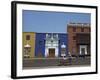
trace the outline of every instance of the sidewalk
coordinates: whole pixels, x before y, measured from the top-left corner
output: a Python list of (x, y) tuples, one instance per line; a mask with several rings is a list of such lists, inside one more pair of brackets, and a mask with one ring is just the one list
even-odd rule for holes
[(50, 67), (57, 67), (66, 66), (64, 67), (70, 66), (74, 66), (72, 67), (77, 66), (81, 66), (90, 65), (90, 61), (91, 63), (90, 59), (91, 61), (90, 57), (87, 57), (83, 58), (79, 57), (77, 58), (73, 57), (71, 61), (69, 63), (69, 59), (67, 57), (64, 64), (66, 65), (60, 65), (61, 63), (60, 62), (64, 59), (60, 58), (40, 58), (28, 59), (24, 59), (23, 62), (23, 68), (29, 68), (29, 69), (33, 68), (37, 68)]

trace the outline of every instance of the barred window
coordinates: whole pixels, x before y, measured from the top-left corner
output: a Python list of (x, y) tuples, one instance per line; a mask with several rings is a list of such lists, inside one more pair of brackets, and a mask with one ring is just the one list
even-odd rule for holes
[(76, 36), (73, 36), (73, 40), (76, 40)]
[(76, 32), (76, 28), (74, 26), (73, 31), (74, 32)]
[(26, 35), (26, 40), (30, 40), (30, 35)]
[(81, 28), (81, 32), (84, 32), (84, 28)]
[(91, 32), (91, 29), (89, 27), (89, 32)]

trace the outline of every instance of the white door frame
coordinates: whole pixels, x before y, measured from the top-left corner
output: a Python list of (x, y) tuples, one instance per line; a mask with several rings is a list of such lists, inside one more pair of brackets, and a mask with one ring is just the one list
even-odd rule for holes
[(54, 46), (56, 47), (53, 47), (49, 46), (51, 47), (46, 47), (45, 50), (45, 57), (48, 57), (49, 55), (49, 50), (50, 48), (54, 48), (55, 50), (55, 57), (58, 57), (59, 53), (58, 55), (58, 47)]
[(85, 50), (85, 55), (87, 55), (87, 45), (80, 45), (80, 56), (82, 54), (81, 51), (82, 48), (86, 49)]

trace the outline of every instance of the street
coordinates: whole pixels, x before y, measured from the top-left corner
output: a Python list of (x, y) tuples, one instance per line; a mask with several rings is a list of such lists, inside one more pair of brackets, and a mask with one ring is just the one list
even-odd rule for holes
[(37, 68), (50, 67), (56, 67), (60, 66), (58, 67), (65, 66), (74, 66), (72, 67), (77, 66), (87, 66), (88, 65), (89, 66), (91, 61), (89, 60), (91, 60), (89, 56), (88, 56), (84, 58), (82, 57), (77, 57), (79, 58), (73, 57), (72, 59), (68, 59), (64, 60), (64, 63), (62, 58), (40, 58), (28, 59), (24, 59), (23, 62), (23, 69), (32, 69)]

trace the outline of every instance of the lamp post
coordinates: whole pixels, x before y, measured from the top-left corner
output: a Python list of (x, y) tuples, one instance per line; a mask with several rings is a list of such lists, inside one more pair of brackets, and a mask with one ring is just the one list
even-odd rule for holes
[(64, 45), (64, 42), (61, 46), (61, 55), (63, 58), (63, 60), (66, 55), (66, 45)]
[(29, 55), (31, 48), (32, 47), (28, 44), (27, 43), (24, 47), (24, 58), (29, 58), (30, 56)]
[(61, 46), (61, 54), (62, 60), (60, 64), (63, 65), (65, 65), (66, 61), (66, 46), (63, 41), (63, 44)]

